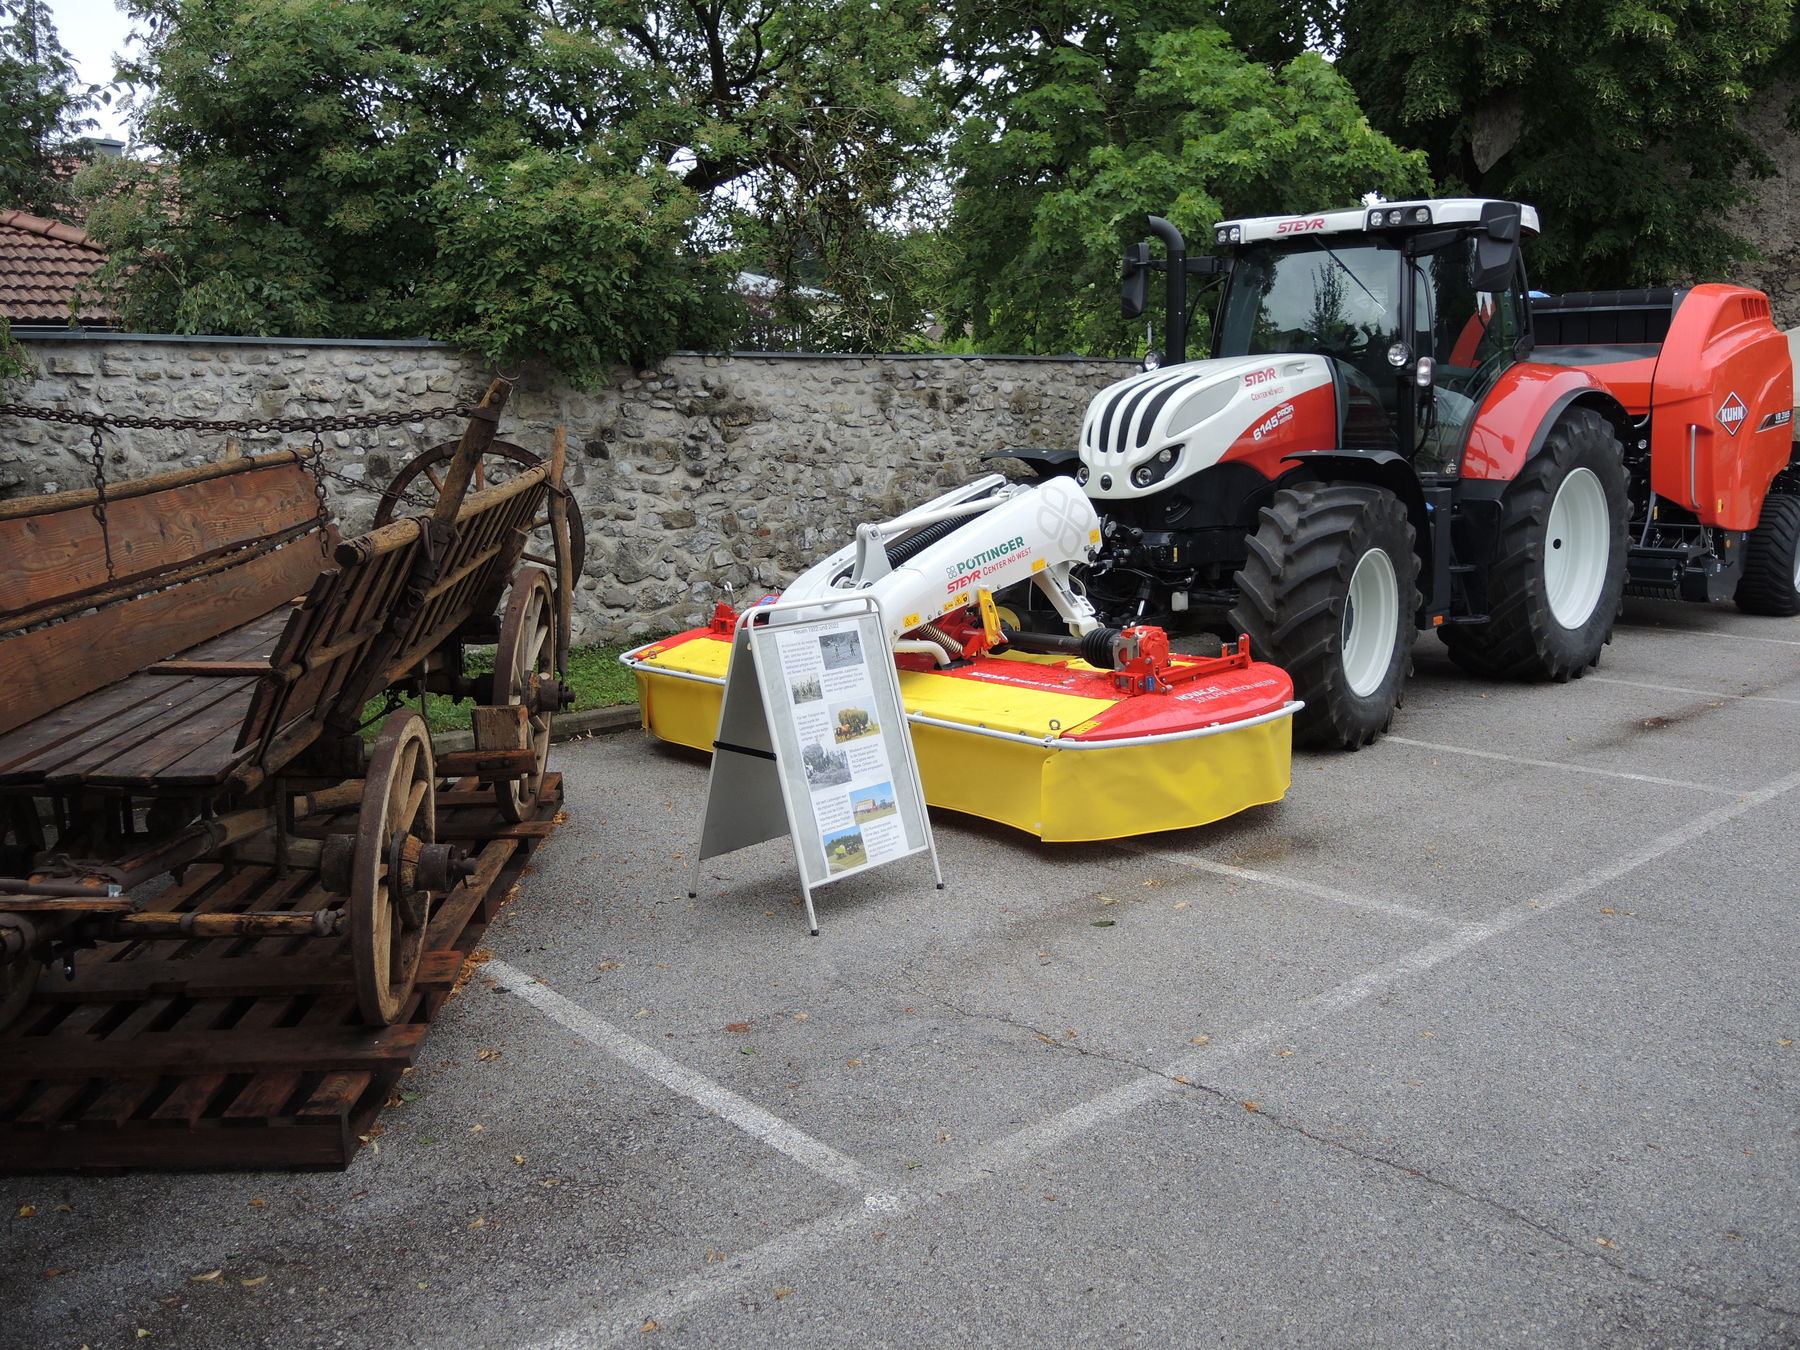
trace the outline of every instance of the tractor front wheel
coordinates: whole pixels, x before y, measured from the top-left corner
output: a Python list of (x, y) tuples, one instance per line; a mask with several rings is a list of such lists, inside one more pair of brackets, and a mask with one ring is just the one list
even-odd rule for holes
[(1734, 595), (1735, 604), (1745, 613), (1778, 617), (1800, 616), (1800, 497), (1789, 495), (1771, 495), (1765, 498), (1760, 521), (1747, 540), (1744, 572)]
[(1609, 423), (1597, 412), (1577, 407), (1562, 414), (1542, 446), (1506, 490), (1494, 552), (1487, 574), (1489, 618), (1478, 624), (1444, 626), (1438, 630), (1454, 661), (1468, 671), (1492, 677), (1568, 681), (1595, 665), (1611, 636), (1623, 595), (1627, 550), (1627, 480), (1622, 448)]
[(1355, 750), (1379, 737), (1389, 726), (1409, 669), (1418, 598), (1414, 532), (1403, 505), (1390, 491), (1354, 484), (1309, 484), (1278, 491), (1249, 541), (1247, 561), (1236, 576), (1241, 600), (1231, 616), (1236, 629), (1250, 635), (1253, 654), (1286, 668), (1305, 707), (1295, 718), (1295, 739), (1303, 745)]

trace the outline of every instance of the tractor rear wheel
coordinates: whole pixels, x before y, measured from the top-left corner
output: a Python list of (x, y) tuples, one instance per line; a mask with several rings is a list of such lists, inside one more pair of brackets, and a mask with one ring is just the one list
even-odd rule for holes
[(1748, 538), (1743, 575), (1734, 594), (1735, 604), (1745, 613), (1778, 617), (1800, 616), (1800, 497), (1789, 495), (1771, 495), (1765, 498), (1761, 519)]
[(1249, 634), (1253, 654), (1286, 668), (1305, 707), (1294, 720), (1299, 744), (1355, 750), (1379, 737), (1389, 726), (1409, 670), (1418, 598), (1414, 532), (1403, 504), (1391, 493), (1368, 485), (1307, 484), (1278, 492), (1249, 541), (1247, 561), (1235, 577), (1241, 598), (1231, 617), (1238, 631)]
[(1627, 480), (1622, 448), (1609, 423), (1595, 411), (1575, 407), (1562, 414), (1540, 449), (1505, 491), (1494, 553), (1487, 575), (1489, 618), (1481, 624), (1444, 626), (1438, 630), (1454, 662), (1473, 673), (1495, 677), (1565, 681), (1583, 675), (1610, 640), (1624, 590), (1627, 549)]

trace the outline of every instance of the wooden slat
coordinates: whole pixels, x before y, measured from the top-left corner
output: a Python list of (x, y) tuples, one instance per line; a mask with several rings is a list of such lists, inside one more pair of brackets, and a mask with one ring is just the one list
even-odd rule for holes
[(0, 620), (57, 601), (134, 582), (147, 583), (160, 572), (191, 563), (217, 551), (254, 541), (313, 520), (319, 512), (306, 471), (290, 459), (249, 471), (135, 496), (109, 495), (107, 511), (115, 579), (107, 576), (100, 526), (88, 504), (0, 521), (0, 554), (9, 560), (0, 574)]
[[(233, 689), (213, 681), (180, 679), (171, 684), (161, 684), (164, 677), (134, 676), (114, 688), (128, 689), (140, 682), (156, 682), (160, 691), (154, 697), (137, 701), (114, 716), (91, 724), (79, 732), (43, 746), (33, 758), (20, 760), (5, 769), (0, 781), (23, 783), (40, 782), (68, 767), (78, 780), (82, 767), (97, 755), (103, 757), (119, 753), (155, 735), (160, 724), (178, 722), (230, 695)], [(96, 697), (105, 698), (114, 691), (109, 690)]]
[(173, 1063), (190, 1072), (251, 1072), (292, 1069), (301, 1070), (376, 1069), (411, 1064), (426, 1031), (424, 1024), (397, 1024), (391, 1027), (277, 1028), (238, 1034), (230, 1031), (146, 1033), (123, 1040), (40, 1038), (0, 1042), (0, 1073), (50, 1081), (164, 1074)]
[[(199, 681), (226, 690), (225, 696), (203, 707), (198, 707), (180, 722), (158, 725), (153, 735), (103, 758), (98, 757), (74, 769), (83, 784), (159, 789), (202, 788), (222, 785), (238, 757), (233, 750), (255, 689), (251, 681), (221, 679)], [(74, 775), (68, 769), (46, 779), (53, 787), (70, 780)], [(177, 763), (183, 766), (180, 773), (170, 772)]]
[[(119, 961), (90, 966), (78, 965), (74, 981), (50, 972), (40, 978), (34, 998), (45, 1003), (119, 1002), (160, 995), (196, 998), (224, 998), (345, 992), (354, 989), (350, 958), (313, 959), (303, 952), (299, 955), (202, 957), (181, 961)], [(432, 951), (422, 955), (418, 984), (429, 992), (451, 988), (460, 970), (462, 954), (454, 951)], [(309, 939), (309, 945), (327, 946), (331, 939)]]
[(9, 692), (0, 709), (0, 731), (7, 731), (224, 630), (250, 620), (287, 601), (317, 573), (320, 558), (316, 549), (304, 540), (198, 580), (0, 642), (0, 686)]

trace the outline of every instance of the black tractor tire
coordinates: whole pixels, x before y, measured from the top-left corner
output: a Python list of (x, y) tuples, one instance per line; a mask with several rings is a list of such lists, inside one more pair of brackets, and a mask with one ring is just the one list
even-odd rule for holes
[[(1301, 746), (1357, 750), (1387, 731), (1409, 673), (1418, 602), (1414, 532), (1403, 504), (1391, 492), (1358, 484), (1326, 483), (1283, 489), (1263, 511), (1243, 568), (1235, 575), (1240, 598), (1231, 615), (1236, 629), (1250, 636), (1252, 655), (1286, 668), (1305, 707), (1295, 718), (1294, 737)], [(1353, 583), (1363, 605), (1352, 604)]]
[(1748, 536), (1743, 574), (1733, 596), (1739, 610), (1756, 616), (1789, 617), (1800, 615), (1800, 496), (1777, 494), (1766, 497), (1758, 525)]
[(1454, 662), (1466, 670), (1489, 677), (1566, 682), (1597, 664), (1620, 612), (1626, 576), (1628, 497), (1622, 445), (1608, 421), (1592, 409), (1572, 408), (1562, 414), (1539, 449), (1505, 491), (1493, 558), (1487, 572), (1489, 617), (1481, 624), (1442, 626), (1438, 631)]

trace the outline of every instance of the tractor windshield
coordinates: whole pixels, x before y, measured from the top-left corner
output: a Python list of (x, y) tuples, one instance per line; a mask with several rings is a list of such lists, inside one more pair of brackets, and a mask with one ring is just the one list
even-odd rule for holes
[(1316, 237), (1248, 246), (1238, 254), (1220, 316), (1215, 356), (1316, 353), (1333, 358), (1345, 386), (1345, 444), (1396, 445), (1397, 375), (1386, 354), (1401, 337), (1398, 310), (1402, 261), (1395, 249), (1359, 242), (1333, 246)]
[(1399, 328), (1396, 311), (1401, 259), (1393, 249), (1360, 243), (1333, 248), (1316, 238), (1294, 243), (1255, 245), (1243, 249), (1235, 263), (1221, 318), (1217, 356), (1310, 352), (1330, 355), (1360, 366), (1370, 354), (1381, 363)]

